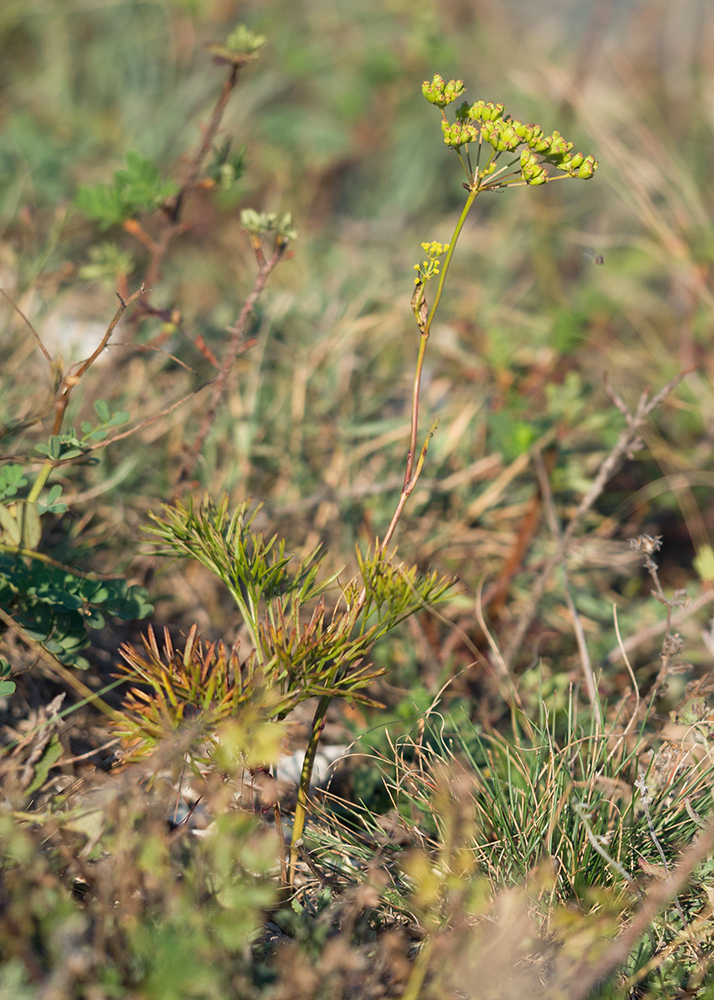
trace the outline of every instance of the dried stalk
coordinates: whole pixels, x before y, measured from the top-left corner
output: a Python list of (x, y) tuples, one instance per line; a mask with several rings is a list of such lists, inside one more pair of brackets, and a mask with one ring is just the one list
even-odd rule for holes
[[(126, 300), (119, 296), (120, 304), (100, 343), (91, 356), (80, 365), (76, 372), (66, 376), (61, 381), (61, 392), (59, 398), (54, 403), (56, 411), (52, 434), (59, 435), (72, 392), (83, 376), (104, 350), (113, 332), (127, 308), (145, 292), (143, 285)], [(27, 497), (28, 503), (35, 503), (39, 496), (56, 464), (55, 460), (48, 458), (43, 465)]]
[[(564, 558), (561, 566), (563, 578), (566, 602), (572, 618), (587, 692), (595, 717), (598, 734), (603, 728), (603, 718), (591, 661), (581, 620), (573, 598), (566, 558)], [(547, 519), (551, 532), (558, 541), (562, 543), (563, 533), (556, 512), (547, 472), (540, 451), (534, 449), (533, 458)]]

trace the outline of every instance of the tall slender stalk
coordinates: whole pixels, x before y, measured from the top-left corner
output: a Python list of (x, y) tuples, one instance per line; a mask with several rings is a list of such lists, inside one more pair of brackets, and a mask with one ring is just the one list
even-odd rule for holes
[[(407, 456), (404, 482), (396, 508), (386, 532), (378, 547), (379, 556), (384, 557), (408, 499), (417, 484), (425, 463), (429, 438), (425, 440), (415, 467), (414, 458), (416, 453), (422, 373), (432, 325), (438, 309), (455, 247), (479, 190), (478, 182), (474, 181), (454, 231), (444, 263), (434, 300), (425, 322), (419, 326), (421, 334), (413, 384), (410, 441)], [(299, 855), (299, 842), (302, 838), (309, 805), (309, 791), (317, 750), (331, 700), (328, 696), (321, 698), (315, 713), (300, 777), (291, 841), (289, 875), (289, 886), (294, 886), (296, 867)], [(356, 622), (367, 600), (367, 586), (365, 582), (354, 609), (354, 618)]]
[[(567, 177), (585, 179), (592, 177), (598, 165), (593, 157), (571, 152), (573, 146), (557, 132), (545, 137), (541, 127), (534, 124), (526, 125), (506, 114), (504, 106), (478, 101), (470, 106), (465, 103), (458, 108), (455, 121), (449, 121), (444, 109), (462, 95), (465, 87), (460, 79), (446, 82), (436, 74), (431, 83), (424, 82), (422, 89), (425, 98), (440, 109), (444, 141), (456, 154), (467, 179), (463, 185), (468, 195), (449, 244), (429, 243), (421, 244), (430, 259), (417, 266), (418, 275), (411, 305), (420, 334), (420, 340), (413, 383), (410, 434), (403, 485), (393, 516), (377, 548), (378, 558), (385, 557), (407, 502), (419, 479), (425, 463), (430, 435), (426, 437), (417, 458), (421, 388), (427, 347), (433, 323), (439, 307), (456, 245), (476, 198), (482, 191), (500, 189), (508, 186), (541, 185), (549, 180)], [(308, 796), (315, 756), (331, 699), (326, 696), (320, 700), (315, 715), (300, 779), (290, 855), (289, 884), (293, 885), (308, 805)], [(369, 585), (366, 580), (353, 609), (355, 625), (367, 602)], [(428, 281), (439, 276), (433, 303), (428, 309), (424, 288)], [(499, 167), (498, 160), (505, 154), (515, 154), (520, 147), (521, 152)], [(477, 153), (474, 167), (468, 145), (476, 144)], [(547, 166), (555, 167), (562, 174), (549, 174)], [(481, 164), (482, 150), (489, 151), (485, 163)], [(443, 262), (437, 260), (445, 254)]]
[(319, 702), (315, 713), (298, 786), (298, 794), (294, 818), (290, 852), (289, 879), (290, 887), (294, 886), (294, 881), (299, 851), (299, 843), (302, 838), (309, 805), (309, 791), (315, 759), (321, 735), (324, 728), (327, 713), (331, 700), (329, 696), (324, 696)]
[(479, 192), (479, 188), (475, 182), (470, 192), (454, 231), (442, 268), (433, 304), (421, 329), (421, 335), (413, 385), (410, 441), (407, 457), (404, 484), (394, 514), (380, 545), (380, 554), (384, 555), (390, 543), (407, 501), (414, 489), (422, 472), (428, 445), (428, 437), (423, 446), (414, 471), (414, 462), (417, 446), (419, 409), (423, 368), (432, 325), (440, 303), (446, 278), (457, 242), (470, 211)]

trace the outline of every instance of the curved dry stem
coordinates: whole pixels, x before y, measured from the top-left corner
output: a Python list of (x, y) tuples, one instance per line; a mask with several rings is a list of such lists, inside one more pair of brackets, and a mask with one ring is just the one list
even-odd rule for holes
[[(61, 383), (62, 390), (59, 399), (54, 403), (56, 411), (52, 434), (56, 436), (60, 433), (67, 407), (73, 390), (86, 372), (101, 354), (120, 320), (128, 307), (144, 293), (145, 289), (144, 284), (126, 300), (119, 296), (120, 304), (105, 333), (100, 343), (90, 357), (81, 363), (77, 371), (64, 378)], [(27, 497), (28, 503), (36, 503), (39, 496), (56, 464), (54, 459), (48, 458), (42, 467)]]

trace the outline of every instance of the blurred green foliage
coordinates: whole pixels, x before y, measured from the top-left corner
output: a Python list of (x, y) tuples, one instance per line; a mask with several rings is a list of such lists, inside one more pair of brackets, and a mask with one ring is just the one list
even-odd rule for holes
[(137, 214), (153, 211), (178, 192), (178, 185), (170, 181), (162, 181), (155, 165), (152, 161), (131, 152), (126, 156), (126, 168), (115, 172), (113, 184), (103, 184), (79, 187), (76, 197), (77, 206), (99, 225), (100, 230), (105, 230)]
[[(446, 722), (463, 706), (486, 727), (505, 716), (476, 648), (488, 648), (474, 609), (494, 581), (508, 592), (505, 611), (484, 610), (494, 640), (506, 641), (555, 542), (542, 513), (531, 538), (526, 523), (540, 496), (527, 453), (544, 432), (553, 433), (555, 465), (549, 478), (557, 517), (566, 524), (625, 422), (601, 387), (605, 373), (628, 403), (684, 368), (697, 368), (646, 430), (646, 449), (629, 460), (585, 524), (586, 541), (620, 543), (644, 530), (666, 533), (662, 572), (668, 594), (681, 586), (693, 597), (711, 574), (714, 397), (709, 342), (712, 313), (711, 66), (694, 25), (700, 7), (686, 0), (676, 26), (657, 4), (513, 7), (509, 4), (300, 0), (289, 4), (242, 3), (240, 15), (266, 42), (258, 62), (246, 68), (209, 159), (208, 179), (151, 291), (151, 309), (126, 326), (71, 405), (65, 434), (33, 433), (26, 417), (42, 411), (47, 373), (24, 321), (3, 301), (2, 429), (21, 453), (78, 458), (128, 411), (143, 431), (62, 470), (61, 482), (31, 510), (23, 505), (29, 471), (10, 454), (0, 472), (6, 541), (34, 541), (41, 512), (62, 559), (86, 533), (82, 559), (112, 571), (135, 556), (138, 526), (158, 500), (170, 497), (177, 458), (202, 419), (202, 396), (253, 280), (255, 264), (243, 226), (302, 234), (294, 256), (274, 277), (249, 329), (252, 348), (236, 359), (229, 398), (202, 450), (198, 478), (212, 493), (265, 499), (264, 518), (303, 553), (324, 542), (327, 575), (354, 564), (354, 542), (385, 530), (401, 483), (416, 337), (408, 307), (420, 244), (448, 239), (463, 193), (457, 168), (418, 90), (436, 71), (470, 80), (469, 100), (498, 98), (523, 119), (561, 126), (601, 161), (596, 185), (548, 185), (484, 203), (466, 228), (424, 374), (424, 417), (440, 419), (423, 479), (402, 524), (401, 553), (461, 577), (462, 591), (444, 610), (457, 623), (420, 621), (379, 650), (379, 662), (404, 689), (392, 691), (390, 723), (407, 731), (448, 679)], [(150, 242), (219, 91), (227, 53), (213, 47), (235, 28), (236, 6), (223, 0), (126, 0), (92, 5), (80, 0), (8, 0), (0, 10), (0, 283), (52, 347), (52, 358), (92, 352), (70, 342), (84, 319), (105, 329), (113, 291), (137, 287), (150, 255), (122, 224), (141, 212)], [(129, 987), (148, 997), (257, 994), (248, 952), (276, 895), (262, 828), (234, 814), (205, 842), (167, 838), (165, 801), (145, 809), (146, 782), (124, 814), (116, 803), (99, 840), (68, 806), (61, 858), (36, 830), (3, 820), (4, 888), (13, 903), (0, 918), (9, 943), (0, 988), (20, 997), (39, 995), (26, 969), (41, 979), (54, 966), (117, 997)], [(484, 866), (522, 876), (548, 836), (558, 833), (590, 871), (611, 879), (576, 822), (570, 799), (573, 760), (590, 779), (601, 763), (624, 781), (632, 777), (597, 744), (593, 757), (572, 722), (565, 751), (556, 744), (580, 664), (560, 585), (547, 591), (514, 679), (528, 715), (550, 696), (557, 704), (555, 727), (531, 741), (484, 738), (466, 747), (481, 778), (481, 809), (498, 818), (505, 848), (484, 824), (478, 846)], [(87, 580), (57, 567), (23, 567), (3, 553), (1, 598), (26, 631), (63, 662), (85, 666), (86, 625), (100, 626), (103, 611), (136, 617), (150, 611), (146, 593), (118, 579)], [(606, 554), (572, 566), (572, 587), (604, 693), (626, 705), (632, 678), (614, 657), (613, 607), (624, 637), (641, 636), (666, 610), (653, 602), (641, 567)], [(216, 636), (232, 633), (235, 607), (205, 581), (172, 568), (158, 582), (158, 615), (181, 628), (199, 617)], [(316, 924), (307, 901), (281, 923), (315, 962), (329, 949), (332, 924)], [(662, 957), (655, 931), (628, 961), (664, 997), (683, 985), (683, 967), (647, 970)], [(413, 900), (457, 898), (449, 856), (437, 871), (424, 854)], [(386, 811), (390, 802), (373, 769), (355, 775), (357, 793)], [(656, 825), (671, 857), (696, 827), (668, 829), (666, 793)], [(691, 659), (704, 674), (711, 663), (698, 618), (688, 622)], [(644, 689), (662, 666), (651, 642), (633, 665)], [(83, 905), (81, 879), (96, 865), (111, 879)], [(382, 816), (372, 819), (370, 851), (402, 849), (384, 835)], [(627, 813), (644, 854), (653, 855), (643, 818)], [(452, 819), (438, 797), (419, 801), (427, 816)], [(316, 917), (332, 921), (332, 893), (322, 892)], [(0, 659), (0, 695), (10, 694), (9, 661)], [(694, 698), (685, 725), (707, 725)], [(392, 729), (371, 744), (377, 754), (391, 750)], [(581, 899), (609, 914), (614, 897)], [(228, 44), (243, 52), (255, 43), (243, 34)], [(424, 833), (448, 840), (446, 822)], [(403, 884), (395, 909), (409, 909)]]

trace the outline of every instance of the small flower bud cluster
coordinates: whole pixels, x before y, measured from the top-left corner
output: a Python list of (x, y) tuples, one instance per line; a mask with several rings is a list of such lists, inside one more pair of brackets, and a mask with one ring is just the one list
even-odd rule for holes
[(527, 124), (517, 121), (512, 121), (513, 126), (520, 138), (528, 145), (530, 149), (537, 153), (544, 153), (548, 148), (552, 137), (548, 137), (544, 136), (543, 129), (539, 126), (535, 124)]
[(425, 260), (420, 264), (414, 265), (415, 270), (417, 270), (418, 274), (415, 280), (416, 284), (424, 283), (431, 278), (439, 274), (440, 268), (440, 262), (438, 258), (449, 251), (450, 245), (434, 241), (432, 242), (424, 242), (420, 245), (427, 255), (429, 260)]
[(577, 168), (577, 173), (573, 172), (575, 169), (575, 161), (580, 154), (573, 158), (569, 172), (571, 176), (576, 176), (580, 179), (590, 179), (593, 175), (598, 166), (598, 162), (592, 155), (588, 155)]
[(286, 242), (297, 238), (297, 231), (293, 228), (292, 213), (286, 213), (280, 217), (275, 213), (261, 213), (249, 208), (241, 211), (240, 216), (241, 224), (244, 230), (257, 236), (274, 231), (279, 239)]
[(487, 121), (482, 125), (481, 132), (483, 139), (490, 143), (497, 152), (513, 151), (520, 145), (522, 141), (515, 130), (512, 123), (505, 121)]
[(570, 176), (582, 179), (590, 179), (597, 167), (597, 162), (593, 156), (585, 156), (581, 153), (572, 154), (573, 142), (567, 142), (559, 132), (554, 130), (552, 136), (539, 137), (537, 145), (541, 148), (536, 151), (542, 153), (545, 160)]
[(431, 83), (425, 80), (422, 86), (422, 91), (427, 101), (442, 109), (455, 100), (463, 93), (464, 89), (463, 81), (459, 80), (452, 80), (446, 83), (440, 75), (436, 74)]
[(457, 116), (463, 120), (490, 122), (496, 121), (503, 116), (505, 109), (504, 104), (494, 104), (480, 100), (469, 106), (468, 102), (464, 102), (457, 111)]
[(531, 186), (536, 186), (547, 182), (548, 178), (547, 172), (538, 160), (535, 153), (527, 147), (522, 150), (520, 161), (522, 178)]
[(226, 41), (226, 47), (233, 52), (240, 53), (253, 54), (265, 45), (267, 41), (266, 36), (257, 34), (248, 29), (245, 25), (239, 24), (229, 36)]
[(444, 119), (441, 123), (445, 143), (454, 148), (458, 148), (464, 145), (478, 140), (478, 130), (472, 124), (465, 124), (458, 121), (451, 123)]
[[(523, 123), (507, 114), (504, 105), (479, 100), (473, 104), (462, 103), (456, 112), (456, 120), (451, 124), (444, 115), (441, 125), (445, 144), (457, 150), (473, 142), (487, 142), (496, 153), (513, 152), (522, 147), (520, 160), (522, 180), (531, 185), (541, 185), (550, 179), (545, 164), (552, 166), (570, 176), (585, 179), (592, 177), (598, 165), (593, 156), (586, 156), (580, 152), (573, 154), (573, 143), (567, 141), (557, 130), (547, 136), (539, 125)], [(454, 80), (447, 83), (437, 74), (431, 84), (425, 81), (422, 90), (427, 100), (442, 109), (463, 92), (463, 82)], [(494, 171), (495, 161), (491, 158), (488, 164), (482, 167), (480, 175), (482, 179)]]

